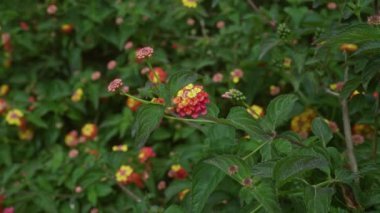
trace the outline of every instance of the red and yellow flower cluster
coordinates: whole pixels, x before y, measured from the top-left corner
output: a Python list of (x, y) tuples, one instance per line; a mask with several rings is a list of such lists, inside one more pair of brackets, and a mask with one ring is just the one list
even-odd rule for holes
[(209, 103), (209, 98), (207, 93), (203, 90), (203, 86), (197, 85), (189, 84), (186, 86), (178, 91), (176, 97), (172, 100), (175, 105), (175, 110), (178, 115), (182, 117), (189, 116), (193, 117), (191, 118), (196, 118), (200, 115), (206, 115), (207, 113), (207, 109), (206, 104)]
[(291, 121), (291, 130), (298, 133), (300, 136), (306, 138), (311, 130), (311, 126), (313, 119), (317, 116), (317, 112), (312, 109), (306, 109), (304, 112), (294, 117), (293, 118)]
[(96, 125), (92, 123), (87, 123), (82, 127), (80, 137), (77, 130), (73, 130), (66, 134), (65, 139), (65, 144), (70, 147), (75, 147), (79, 144), (77, 143), (83, 143), (87, 141), (85, 140), (93, 140), (96, 138), (98, 129)]
[(150, 158), (156, 157), (156, 153), (154, 151), (152, 147), (144, 147), (140, 149), (138, 157), (140, 162), (140, 163), (144, 163)]
[(167, 73), (160, 67), (155, 67), (153, 70), (149, 71), (148, 76), (149, 81), (153, 83), (153, 84), (164, 83), (166, 81), (167, 77)]
[(176, 165), (172, 165), (171, 168), (168, 173), (168, 176), (175, 179), (179, 179), (182, 180), (187, 178), (188, 174), (186, 170), (179, 164), (174, 164)]
[(134, 183), (137, 187), (142, 188), (144, 187), (143, 181), (141, 175), (133, 171), (135, 170), (131, 167), (132, 166), (127, 165), (122, 165), (116, 173), (115, 175), (116, 177), (116, 181), (120, 183), (121, 184), (127, 184)]

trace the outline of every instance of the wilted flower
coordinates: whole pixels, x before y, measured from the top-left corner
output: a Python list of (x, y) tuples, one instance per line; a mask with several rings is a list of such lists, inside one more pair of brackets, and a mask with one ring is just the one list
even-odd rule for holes
[(153, 54), (154, 53), (154, 49), (150, 47), (145, 47), (138, 49), (136, 52), (136, 59), (140, 61), (146, 59), (146, 58), (150, 58)]
[(149, 71), (148, 76), (149, 81), (155, 84), (160, 83), (164, 83), (166, 81), (167, 77), (167, 73), (160, 67), (155, 67), (154, 69)]
[(124, 47), (125, 50), (128, 50), (132, 48), (133, 46), (133, 42), (132, 41), (128, 41), (128, 43), (127, 41)]
[(332, 91), (339, 92), (343, 89), (344, 85), (344, 82), (339, 82), (331, 84), (329, 86)]
[(209, 98), (207, 93), (203, 90), (203, 86), (197, 85), (189, 84), (186, 86), (178, 91), (176, 97), (172, 100), (175, 105), (175, 110), (178, 115), (182, 117), (189, 116), (196, 118), (200, 115), (206, 115), (207, 113), (207, 109), (206, 104), (209, 103)]
[(32, 129), (28, 128), (23, 128), (18, 131), (18, 135), (20, 139), (20, 140), (29, 141), (33, 139), (34, 133)]
[(370, 25), (380, 25), (380, 15), (372, 15), (374, 16), (369, 16), (367, 20), (367, 23)]
[(0, 99), (0, 115), (6, 112), (8, 108), (8, 104), (7, 103), (4, 99)]
[(73, 158), (72, 159), (77, 157), (79, 153), (80, 152), (76, 149), (71, 149), (68, 154), (69, 158)]
[(116, 152), (117, 151), (124, 152), (128, 151), (128, 146), (126, 145), (116, 145), (112, 147), (112, 150)]
[(285, 57), (283, 61), (283, 68), (288, 69), (290, 69), (292, 64), (292, 59), (288, 57)]
[(264, 110), (261, 106), (257, 105), (252, 105), (248, 110), (247, 108), (247, 112), (252, 115), (255, 119), (259, 119), (259, 118), (264, 116)]
[(81, 130), (82, 135), (86, 138), (86, 139), (91, 140), (95, 139), (97, 135), (97, 126), (95, 124), (91, 123), (88, 123), (84, 125)]
[(140, 163), (144, 163), (150, 158), (156, 157), (156, 153), (154, 151), (152, 147), (144, 147), (140, 149), (138, 157), (140, 162)]
[(116, 68), (117, 64), (118, 63), (114, 60), (112, 60), (107, 63), (107, 68), (108, 70), (112, 70)]
[(216, 27), (219, 29), (223, 29), (225, 26), (225, 22), (223, 21), (219, 21), (216, 23)]
[(70, 131), (67, 135), (66, 133), (65, 140), (65, 144), (70, 147), (75, 147), (78, 143), (79, 142), (78, 139), (78, 132), (75, 130)]
[(4, 96), (7, 95), (10, 89), (9, 85), (5, 84), (4, 84), (0, 86), (0, 96)]
[(118, 78), (116, 79), (115, 79), (111, 82), (109, 83), (108, 88), (108, 92), (115, 92), (123, 86), (123, 82), (122, 79)]
[(242, 186), (249, 187), (253, 184), (253, 182), (252, 178), (246, 178), (244, 179), (242, 184), (244, 185)]
[(230, 167), (229, 165), (228, 171), (229, 175), (233, 175), (237, 173), (239, 168), (237, 165), (231, 165)]
[(219, 83), (223, 81), (223, 76), (224, 78), (223, 74), (218, 72), (219, 73), (215, 73), (212, 78), (212, 81), (215, 83)]
[(281, 88), (279, 86), (271, 85), (269, 89), (270, 91), (270, 95), (274, 96), (278, 95), (281, 91)]
[(9, 111), (8, 112), (6, 116), (6, 120), (9, 125), (13, 125), (20, 126), (23, 124), (23, 117), (24, 115), (22, 111), (18, 109), (14, 109)]
[(126, 183), (126, 180), (127, 182), (129, 176), (133, 173), (133, 168), (131, 166), (127, 165), (122, 165), (116, 173), (116, 178), (117, 182)]
[(365, 140), (363, 136), (359, 134), (356, 134), (352, 135), (352, 140), (354, 144), (354, 145), (358, 145), (363, 144)]
[(345, 43), (341, 45), (340, 48), (340, 49), (342, 52), (351, 53), (355, 52), (358, 48), (359, 47), (355, 44)]
[(160, 190), (164, 190), (166, 187), (166, 182), (162, 180), (163, 181), (160, 181), (157, 185), (157, 189)]
[(182, 201), (188, 193), (189, 191), (190, 193), (190, 189), (187, 188), (185, 189), (180, 192), (179, 192), (178, 196), (180, 201)]
[(75, 91), (71, 97), (71, 100), (74, 102), (78, 102), (82, 99), (83, 93), (84, 95), (83, 89), (79, 88), (76, 90)]
[(376, 133), (374, 127), (371, 126), (367, 124), (354, 124), (352, 128), (353, 135), (354, 134), (361, 135), (368, 139), (372, 139)]
[(126, 184), (134, 183), (137, 187), (142, 188), (144, 187), (144, 185), (141, 175), (137, 173), (133, 172), (127, 179)]
[(25, 31), (29, 31), (29, 25), (25, 22), (20, 22), (20, 24), (19, 24), (21, 29)]
[(53, 15), (57, 12), (58, 8), (55, 4), (50, 4), (47, 8), (47, 12), (49, 15)]
[(115, 24), (120, 25), (124, 22), (124, 21), (123, 17), (117, 17), (115, 20)]
[(94, 82), (95, 81), (98, 80), (101, 76), (101, 72), (100, 71), (96, 71), (92, 73), (91, 78)]
[(182, 0), (182, 2), (185, 7), (192, 8), (196, 8), (197, 6), (197, 0)]
[(235, 69), (230, 73), (233, 83), (235, 83), (235, 84), (239, 82), (242, 77), (244, 76), (244, 72), (240, 69)]
[(179, 180), (185, 179), (188, 175), (187, 171), (179, 164), (174, 164), (176, 165), (172, 165), (170, 170), (168, 174), (169, 177), (176, 179), (181, 179)]
[(235, 101), (242, 101), (246, 100), (246, 98), (242, 92), (238, 90), (233, 88), (234, 89), (229, 89), (228, 91), (221, 95), (223, 96), (220, 97), (227, 99), (231, 99)]
[(128, 96), (127, 103), (126, 101), (127, 106), (130, 110), (134, 112), (137, 111), (137, 110), (140, 106), (142, 103), (139, 101), (133, 98), (129, 97)]
[(73, 25), (71, 24), (63, 24), (61, 27), (61, 31), (66, 34), (67, 34), (71, 33), (74, 29)]
[(306, 138), (311, 130), (311, 126), (313, 119), (317, 116), (317, 112), (312, 109), (306, 109), (304, 112), (294, 117), (293, 118), (291, 121), (291, 130)]
[(337, 4), (334, 2), (328, 2), (327, 4), (327, 8), (330, 10), (335, 10), (337, 8)]

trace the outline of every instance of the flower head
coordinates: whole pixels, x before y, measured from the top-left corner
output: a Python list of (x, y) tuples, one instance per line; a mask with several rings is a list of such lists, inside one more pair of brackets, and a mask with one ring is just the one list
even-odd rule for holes
[(182, 117), (189, 116), (196, 118), (200, 115), (206, 115), (207, 113), (207, 109), (206, 104), (209, 103), (209, 98), (207, 93), (203, 90), (203, 86), (197, 85), (189, 84), (186, 86), (178, 91), (176, 97), (172, 100), (175, 105), (175, 110), (178, 115)]
[(373, 139), (376, 133), (375, 128), (367, 124), (354, 124), (352, 128), (352, 134), (362, 135), (363, 136), (368, 139)]
[(160, 104), (164, 104), (165, 102), (166, 101), (162, 98), (154, 98), (150, 101), (153, 103)]
[(8, 108), (8, 104), (7, 103), (4, 99), (0, 99), (0, 115), (6, 112)]
[(79, 102), (82, 98), (84, 93), (82, 88), (78, 88), (78, 90), (77, 88), (73, 94), (72, 93), (71, 100), (74, 102)]
[(129, 41), (125, 44), (124, 49), (127, 50), (128, 50), (132, 48), (133, 46), (133, 42), (132, 41)]
[(86, 139), (91, 140), (95, 139), (97, 135), (97, 126), (95, 124), (91, 123), (88, 123), (84, 125), (81, 130), (82, 135), (86, 138)]
[(342, 52), (351, 53), (355, 52), (358, 48), (359, 47), (355, 44), (347, 43), (345, 43), (341, 45), (340, 48)]
[(380, 25), (380, 15), (372, 15), (374, 16), (369, 16), (367, 19), (367, 23), (370, 25)]
[(112, 70), (116, 68), (117, 64), (118, 63), (114, 60), (112, 60), (107, 63), (107, 68), (108, 70)]
[(124, 152), (128, 151), (128, 146), (126, 145), (116, 145), (112, 147), (112, 150), (115, 152), (119, 151), (120, 152)]
[(281, 91), (281, 88), (279, 86), (271, 85), (269, 89), (269, 91), (270, 95), (274, 96), (278, 95)]
[(133, 168), (131, 166), (127, 165), (122, 165), (116, 173), (116, 178), (117, 182), (126, 183), (128, 179), (128, 178), (133, 172)]
[(137, 187), (142, 188), (144, 187), (144, 185), (141, 175), (137, 173), (133, 172), (127, 179), (126, 184), (130, 184), (132, 183), (136, 185)]
[(291, 130), (306, 138), (311, 130), (311, 126), (313, 119), (317, 116), (317, 112), (312, 109), (306, 109), (304, 112), (292, 118), (291, 123)]
[(154, 49), (150, 47), (145, 47), (138, 49), (136, 52), (136, 59), (139, 61), (143, 60), (147, 58), (149, 58), (153, 55), (154, 51)]
[(188, 175), (187, 171), (179, 164), (174, 164), (176, 165), (172, 165), (170, 170), (168, 174), (168, 176), (174, 178), (174, 179), (178, 179), (183, 180), (181, 179), (186, 179), (186, 178)]
[(364, 143), (365, 139), (362, 135), (358, 134), (354, 134), (353, 136), (352, 134), (352, 140), (354, 144), (355, 145), (359, 145)]
[(72, 159), (77, 157), (79, 153), (80, 152), (76, 149), (71, 149), (68, 154), (69, 158), (73, 158)]
[(288, 69), (290, 69), (292, 64), (292, 59), (288, 57), (285, 57), (283, 61), (283, 68)]
[(140, 163), (144, 163), (150, 158), (156, 157), (156, 153), (154, 151), (152, 147), (144, 147), (140, 149), (138, 157), (140, 162)]
[(65, 140), (65, 144), (70, 147), (74, 147), (77, 146), (77, 145), (79, 141), (78, 136), (78, 132), (75, 130), (70, 131), (67, 135), (66, 133)]
[(244, 72), (240, 69), (235, 69), (230, 73), (233, 83), (237, 84), (244, 75)]
[(149, 71), (148, 76), (149, 81), (155, 84), (160, 83), (164, 83), (166, 81), (167, 77), (167, 73), (160, 67), (155, 67), (154, 69)]
[(47, 12), (49, 15), (53, 15), (57, 12), (58, 8), (55, 4), (50, 4), (47, 8)]
[(223, 81), (223, 76), (224, 78), (223, 74), (218, 72), (219, 73), (215, 73), (212, 78), (212, 81), (215, 83), (219, 83)]
[(139, 101), (133, 98), (129, 97), (128, 96), (127, 103), (126, 101), (127, 106), (130, 110), (134, 112), (137, 111), (137, 110), (140, 106), (142, 103)]
[(216, 23), (216, 27), (219, 29), (223, 29), (225, 26), (225, 22), (223, 21), (219, 21)]
[(9, 88), (9, 85), (5, 84), (4, 84), (0, 86), (0, 96), (4, 96), (8, 94), (10, 86)]
[(196, 8), (198, 3), (197, 4), (197, 0), (182, 0), (182, 2), (185, 7), (192, 8)]
[(96, 71), (92, 73), (91, 78), (94, 82), (95, 81), (98, 80), (101, 76), (101, 72), (100, 71)]
[(71, 24), (63, 24), (61, 27), (61, 31), (66, 34), (70, 34), (74, 29), (73, 25)]
[(339, 82), (331, 84), (330, 83), (329, 87), (331, 90), (337, 92), (341, 92), (344, 86), (344, 82)]
[(123, 82), (122, 79), (118, 78), (116, 79), (115, 79), (111, 82), (109, 83), (108, 88), (108, 92), (115, 92), (123, 86)]
[(251, 114), (255, 119), (259, 119), (260, 117), (264, 116), (264, 110), (261, 106), (257, 105), (252, 105), (248, 110), (247, 108), (247, 112)]
[(34, 133), (32, 129), (28, 128), (23, 128), (18, 131), (18, 135), (20, 139), (21, 140), (25, 141), (29, 141), (33, 139)]
[(14, 109), (9, 111), (8, 112), (6, 116), (6, 120), (9, 125), (11, 125), (22, 126), (23, 122), (23, 117), (24, 115), (22, 111), (18, 109)]

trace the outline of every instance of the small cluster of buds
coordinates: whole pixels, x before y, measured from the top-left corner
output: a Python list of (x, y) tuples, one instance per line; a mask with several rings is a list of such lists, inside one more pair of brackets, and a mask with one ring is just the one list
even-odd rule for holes
[(281, 39), (285, 39), (290, 35), (291, 31), (287, 25), (286, 23), (281, 23), (280, 25), (279, 23), (277, 30), (277, 34)]
[(246, 99), (246, 98), (242, 92), (236, 89), (231, 89), (229, 90), (222, 95), (221, 97), (227, 99), (231, 99), (235, 101), (245, 101)]
[(374, 16), (369, 16), (367, 19), (367, 23), (370, 25), (380, 25), (380, 15), (372, 15)]

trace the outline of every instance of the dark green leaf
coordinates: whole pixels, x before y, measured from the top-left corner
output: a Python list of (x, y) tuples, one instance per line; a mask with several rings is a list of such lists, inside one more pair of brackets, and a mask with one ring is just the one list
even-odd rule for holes
[(324, 145), (325, 147), (332, 138), (333, 136), (331, 130), (326, 122), (323, 118), (317, 117), (319, 118), (315, 118), (312, 123), (312, 132), (321, 140)]
[(281, 95), (272, 100), (269, 104), (267, 108), (267, 113), (264, 119), (268, 121), (268, 123), (272, 125), (271, 126), (272, 130), (281, 125), (288, 120), (290, 115), (297, 100), (296, 96), (292, 94), (288, 94), (286, 95)]
[(332, 196), (335, 192), (333, 188), (326, 188), (310, 187), (306, 187), (305, 190), (304, 195), (304, 199), (307, 210), (308, 213), (328, 213), (330, 208)]

